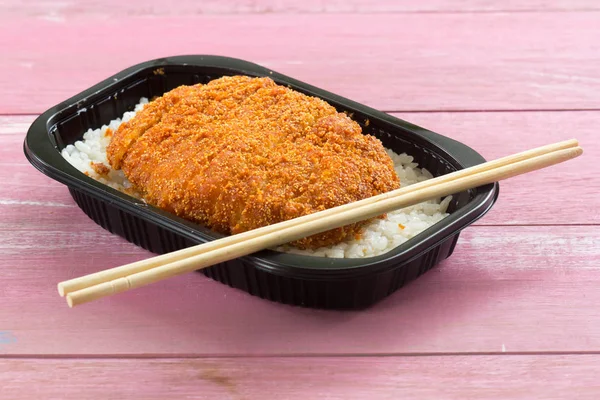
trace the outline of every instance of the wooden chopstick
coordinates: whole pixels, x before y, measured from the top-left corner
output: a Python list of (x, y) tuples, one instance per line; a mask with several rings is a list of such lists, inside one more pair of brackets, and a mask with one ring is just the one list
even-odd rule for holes
[(578, 140), (569, 140), (543, 146), (488, 162), (408, 186), (389, 192), (337, 207), (249, 231), (199, 245), (194, 246), (121, 266), (101, 271), (58, 283), (58, 291), (61, 296), (84, 288), (144, 271), (162, 265), (185, 259), (198, 254), (267, 234), (285, 228), (328, 217), (337, 213), (405, 194), (491, 169), (507, 165), (541, 155), (578, 146)]
[(348, 224), (373, 217), (392, 210), (409, 206), (431, 199), (451, 194), (550, 166), (578, 156), (583, 152), (575, 139), (520, 153), (426, 181), (364, 200), (312, 214), (312, 218), (303, 217), (178, 251), (169, 255), (158, 256), (150, 259), (68, 281), (59, 284), (59, 290), (66, 294), (69, 306), (73, 306), (159, 281), (166, 278), (199, 269), (317, 233)]

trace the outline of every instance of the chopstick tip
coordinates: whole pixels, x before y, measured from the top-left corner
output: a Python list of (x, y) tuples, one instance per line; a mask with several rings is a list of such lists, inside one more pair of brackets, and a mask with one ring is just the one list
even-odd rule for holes
[(59, 283), (57, 286), (58, 292), (61, 297), (63, 297), (65, 296), (65, 292), (64, 287), (62, 283)]

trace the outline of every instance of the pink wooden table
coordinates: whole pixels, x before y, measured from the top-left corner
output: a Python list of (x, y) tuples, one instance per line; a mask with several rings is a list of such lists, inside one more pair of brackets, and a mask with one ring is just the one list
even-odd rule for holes
[[(600, 203), (598, 127), (600, 123), (600, 2), (593, 0), (435, 0), (370, 2), (366, 0), (305, 0), (291, 6), (277, 0), (195, 1), (30, 1), (0, 1), (0, 303), (0, 399), (164, 398), (299, 399), (429, 398), (472, 399), (543, 398), (600, 399)], [(162, 56), (193, 53), (218, 54), (246, 59), (393, 114), (469, 144), (489, 159), (574, 136), (581, 141), (586, 153), (576, 161), (504, 182), (498, 203), (487, 216), (463, 232), (452, 258), (374, 307), (363, 312), (328, 312), (270, 303), (212, 281), (200, 274), (190, 274), (74, 309), (68, 309), (54, 286), (61, 280), (148, 257), (148, 253), (94, 225), (76, 206), (63, 186), (37, 172), (23, 157), (22, 144), (26, 130), (38, 113), (131, 64)]]

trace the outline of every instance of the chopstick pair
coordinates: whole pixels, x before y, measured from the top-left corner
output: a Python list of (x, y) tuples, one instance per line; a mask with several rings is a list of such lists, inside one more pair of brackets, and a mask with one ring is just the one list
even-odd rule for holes
[(158, 256), (58, 283), (59, 295), (66, 296), (67, 304), (71, 307), (136, 288), (148, 285), (165, 279), (200, 269), (315, 234), (377, 216), (394, 210), (414, 205), (428, 200), (445, 196), (551, 166), (578, 157), (583, 151), (577, 140), (573, 139), (529, 150), (448, 174), (355, 202), (300, 217)]

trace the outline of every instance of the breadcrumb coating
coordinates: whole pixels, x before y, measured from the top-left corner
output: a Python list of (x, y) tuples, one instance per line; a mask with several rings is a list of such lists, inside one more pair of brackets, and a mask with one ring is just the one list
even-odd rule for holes
[[(391, 160), (380, 141), (371, 135), (363, 134), (359, 125), (324, 101), (276, 84), (271, 79), (234, 76), (214, 80), (205, 85), (181, 86), (150, 102), (129, 121), (122, 124), (113, 136), (107, 150), (108, 160), (113, 168), (122, 169), (127, 177), (148, 203), (225, 234), (235, 234), (362, 199), (398, 188), (400, 184)], [(333, 245), (359, 233), (364, 221), (298, 240), (290, 244), (303, 249)]]

